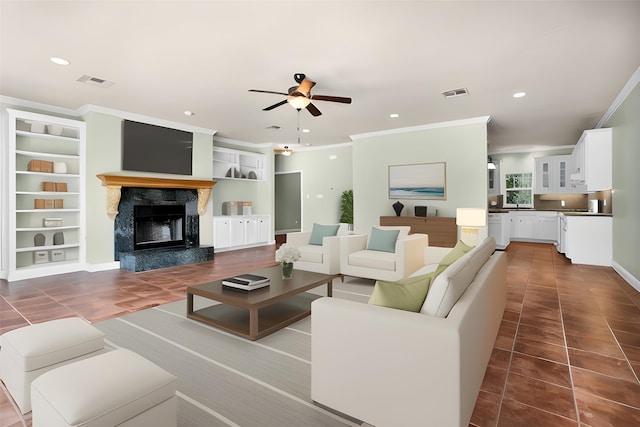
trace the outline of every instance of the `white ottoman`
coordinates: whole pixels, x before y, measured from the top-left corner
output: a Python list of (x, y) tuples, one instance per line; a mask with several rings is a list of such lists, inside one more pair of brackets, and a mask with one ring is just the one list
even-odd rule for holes
[(31, 411), (30, 392), (31, 382), (40, 375), (50, 370), (68, 363), (99, 354), (104, 351), (104, 334), (80, 318), (66, 318), (27, 326), (7, 332), (0, 337), (0, 376), (23, 414)]
[(131, 426), (150, 427), (175, 427), (177, 423), (176, 377), (134, 352), (123, 349), (118, 349), (100, 355), (63, 366), (42, 375), (31, 383), (32, 427), (66, 427), (73, 426), (94, 427)]

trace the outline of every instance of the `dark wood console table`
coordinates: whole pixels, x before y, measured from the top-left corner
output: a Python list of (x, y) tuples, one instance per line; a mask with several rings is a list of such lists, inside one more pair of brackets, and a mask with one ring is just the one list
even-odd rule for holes
[(421, 233), (429, 235), (429, 246), (454, 247), (457, 242), (457, 227), (455, 218), (445, 217), (427, 217), (405, 216), (380, 216), (380, 226), (411, 226), (410, 233)]

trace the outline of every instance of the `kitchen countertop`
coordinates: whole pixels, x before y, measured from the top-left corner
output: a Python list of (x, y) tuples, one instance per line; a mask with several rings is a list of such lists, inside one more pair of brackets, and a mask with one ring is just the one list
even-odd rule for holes
[(495, 208), (491, 208), (487, 211), (490, 213), (503, 213), (518, 212), (522, 213), (533, 212), (556, 212), (561, 213), (567, 216), (607, 216), (611, 217), (613, 215), (610, 213), (597, 213), (589, 212), (585, 209), (565, 209), (551, 210), (547, 209), (543, 210), (537, 209), (515, 209)]

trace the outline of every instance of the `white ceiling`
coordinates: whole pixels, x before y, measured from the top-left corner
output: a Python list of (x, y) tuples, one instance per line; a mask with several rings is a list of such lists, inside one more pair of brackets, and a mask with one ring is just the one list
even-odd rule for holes
[[(122, 1), (0, 1), (1, 60), (0, 91), (2, 95), (76, 110), (88, 104), (215, 130), (219, 137), (254, 143), (296, 144), (298, 113), (287, 104), (266, 113), (261, 109), (284, 99), (278, 95), (247, 92), (250, 88), (285, 92), (295, 84), (293, 73), (304, 73), (316, 83), (313, 94), (353, 97), (352, 105), (315, 101), (323, 116), (313, 117), (304, 109), (300, 115), (300, 127), (311, 131), (301, 135), (302, 144), (323, 145), (350, 141), (350, 135), (491, 115), (488, 148), (493, 151), (519, 146), (557, 146), (575, 144), (582, 131), (595, 126), (640, 64), (640, 1), (431, 2), (427, 1)], [(76, 81), (84, 74), (114, 82), (108, 89)], [(465, 87), (470, 95), (446, 100), (440, 92)], [(71, 60), (70, 66), (55, 65), (48, 60), (53, 55)], [(514, 100), (512, 93), (526, 91), (527, 97)], [(184, 111), (191, 110), (196, 114), (187, 118)]]

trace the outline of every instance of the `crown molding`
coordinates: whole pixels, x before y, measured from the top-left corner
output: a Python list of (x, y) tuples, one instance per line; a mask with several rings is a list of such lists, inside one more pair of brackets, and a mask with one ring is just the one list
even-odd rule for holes
[(195, 126), (173, 121), (165, 120), (130, 112), (89, 104), (85, 104), (76, 111), (82, 116), (94, 112), (113, 116), (128, 120), (138, 121), (146, 123), (185, 131), (190, 132), (214, 135), (217, 131), (217, 130)]
[(630, 78), (626, 84), (597, 124), (595, 128), (599, 128), (603, 127), (629, 95), (640, 81), (640, 66)]
[(413, 132), (434, 129), (448, 127), (460, 126), (472, 124), (484, 123), (486, 124), (490, 122), (492, 116), (482, 116), (480, 117), (449, 121), (423, 125), (392, 129), (352, 135), (349, 137), (353, 140), (363, 139), (380, 136), (395, 135), (395, 134)]
[(80, 118), (81, 114), (76, 110), (45, 104), (7, 96), (0, 95), (0, 103), (9, 105), (15, 107), (20, 107), (26, 109), (53, 114), (67, 116), (76, 118)]

